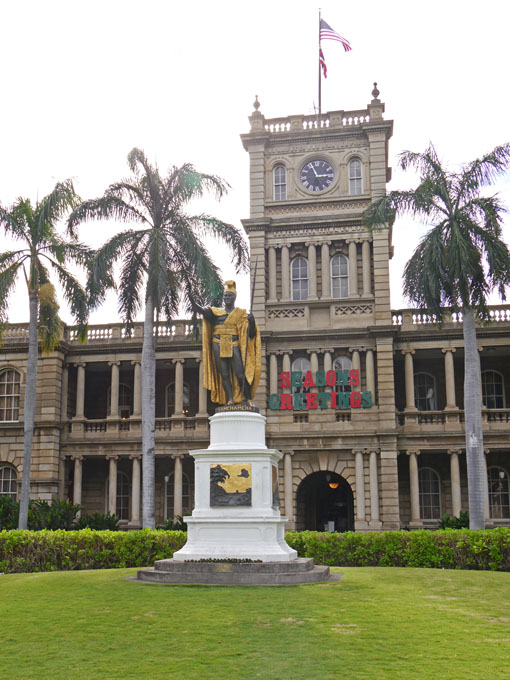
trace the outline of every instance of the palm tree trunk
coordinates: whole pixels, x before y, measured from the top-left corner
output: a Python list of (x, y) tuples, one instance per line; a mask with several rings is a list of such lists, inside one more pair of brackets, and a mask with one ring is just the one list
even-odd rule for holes
[(36, 403), (37, 371), (38, 347), (37, 327), (38, 315), (38, 297), (36, 292), (29, 292), (29, 336), (24, 403), (24, 452), (18, 529), (27, 529), (28, 519), (28, 510), (30, 494), (30, 480), (32, 445), (33, 439)]
[(153, 329), (154, 325), (154, 308), (152, 298), (147, 296), (145, 308), (144, 333), (141, 368), (142, 376), (142, 500), (143, 507), (142, 512), (142, 527), (155, 529), (155, 374), (156, 364)]
[(485, 472), (481, 410), (482, 399), (478, 349), (474, 314), (472, 308), (463, 308), (463, 329), (465, 362), (464, 371), (464, 399), (465, 421), (466, 455), (468, 483), (470, 529), (485, 529)]

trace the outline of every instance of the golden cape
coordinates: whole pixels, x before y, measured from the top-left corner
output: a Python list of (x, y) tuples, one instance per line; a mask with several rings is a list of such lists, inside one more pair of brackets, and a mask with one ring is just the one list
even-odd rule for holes
[[(261, 340), (258, 326), (256, 326), (256, 335), (252, 338), (248, 338), (249, 321), (246, 310), (236, 307), (227, 317), (225, 325), (236, 327), (235, 333), (239, 339), (239, 344), (245, 373), (246, 381), (250, 387), (250, 394), (253, 399), (260, 379), (261, 369)], [(203, 387), (211, 392), (211, 399), (214, 403), (225, 404), (227, 399), (222, 383), (220, 374), (216, 367), (212, 350), (213, 327), (204, 317), (202, 327), (202, 339), (204, 371), (203, 378)], [(230, 372), (230, 378), (233, 388), (234, 402), (239, 404), (243, 401), (241, 389), (231, 367)], [(223, 316), (227, 314), (226, 309), (210, 307), (215, 316)]]

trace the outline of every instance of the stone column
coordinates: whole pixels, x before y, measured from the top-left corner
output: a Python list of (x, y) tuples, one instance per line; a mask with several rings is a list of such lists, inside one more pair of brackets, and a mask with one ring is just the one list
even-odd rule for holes
[(461, 510), (461, 490), (460, 475), (459, 458), (460, 450), (447, 450), (450, 457), (451, 490), (452, 500), (452, 515), (459, 518)]
[(110, 397), (110, 417), (113, 419), (118, 419), (119, 415), (119, 371), (120, 361), (111, 361), (107, 363), (111, 366), (111, 374)]
[(380, 528), (381, 524), (380, 520), (379, 503), (379, 487), (378, 480), (377, 457), (378, 454), (376, 450), (371, 450), (370, 453), (369, 463), (370, 473), (370, 499), (371, 515), (370, 528)]
[(374, 357), (374, 353), (372, 349), (367, 349), (366, 354), (366, 390), (372, 393), (372, 400), (375, 405), (375, 374)]
[(446, 392), (446, 409), (457, 409), (456, 401), (455, 388), (454, 369), (453, 352), (455, 352), (455, 348), (445, 348), (441, 350), (444, 354)]
[[(348, 348), (351, 353), (352, 370), (357, 370), (360, 376), (360, 380), (361, 380), (360, 361), (360, 356), (359, 349), (357, 348)], [(355, 389), (361, 389), (361, 384), (360, 386)]]
[(294, 521), (293, 508), (293, 495), (292, 472), (292, 459), (293, 451), (284, 451), (284, 493), (285, 515), (290, 523)]
[(489, 453), (489, 449), (484, 449), (483, 463), (484, 475), (484, 507), (485, 521), (486, 527), (488, 524), (492, 524), (490, 514), (489, 492), (488, 483), (487, 456)]
[(317, 300), (317, 274), (316, 251), (316, 245), (313, 243), (307, 243), (308, 249), (308, 263), (309, 283), (308, 300)]
[[(74, 464), (73, 491), (73, 504), (81, 504), (82, 500), (82, 466), (83, 456), (73, 456)], [(77, 515), (78, 517), (81, 516), (81, 510)]]
[(117, 464), (118, 456), (114, 455), (106, 456), (106, 458), (109, 462), (109, 474), (108, 497), (108, 512), (111, 514), (116, 514), (117, 484)]
[(363, 450), (353, 450), (355, 458), (355, 470), (356, 492), (356, 529), (366, 528), (366, 515), (365, 492), (364, 471)]
[(275, 247), (271, 246), (268, 249), (268, 284), (269, 292), (268, 302), (277, 302), (276, 287), (276, 252)]
[(199, 398), (199, 409), (198, 416), (207, 416), (207, 390), (203, 387), (203, 383), (204, 379), (203, 372), (204, 371), (202, 358), (197, 358), (196, 361), (198, 362), (199, 368), (198, 392)]
[(330, 255), (329, 248), (331, 241), (322, 242), (321, 249), (321, 272), (322, 294), (321, 299), (329, 299), (331, 296)]
[[(330, 370), (332, 370), (332, 358), (333, 350), (331, 349), (325, 349), (324, 352), (324, 371), (326, 372)], [(324, 388), (326, 392), (331, 392), (333, 388), (328, 386)]]
[(74, 364), (77, 366), (77, 382), (76, 405), (76, 413), (75, 417), (78, 419), (83, 419), (84, 417), (85, 386), (85, 363)]
[(355, 240), (349, 240), (348, 243), (349, 274), (349, 298), (358, 298), (357, 266), (357, 246)]
[(307, 350), (307, 352), (310, 356), (310, 369), (313, 374), (315, 374), (319, 370), (319, 366), (318, 357), (317, 351)]
[[(283, 356), (282, 364), (283, 372), (289, 372), (290, 374), (291, 368), (291, 364), (290, 353), (284, 353)], [(290, 394), (292, 389), (288, 388), (284, 388), (286, 389), (282, 389), (283, 393)]]
[(183, 490), (182, 485), (182, 462), (183, 455), (181, 454), (171, 455), (174, 460), (174, 517), (178, 515), (183, 516), (182, 493)]
[(175, 388), (174, 411), (174, 416), (182, 416), (183, 412), (183, 369), (184, 359), (175, 359), (171, 362), (175, 364)]
[(134, 379), (133, 402), (133, 417), (137, 418), (141, 418), (141, 364), (140, 360), (135, 360), (131, 362), (134, 366)]
[(278, 377), (277, 360), (277, 356), (274, 352), (269, 354), (269, 394), (276, 394), (278, 390)]
[(282, 292), (282, 301), (290, 301), (290, 267), (289, 248), (287, 245), (283, 245), (281, 249), (281, 270)]
[(130, 524), (135, 525), (140, 525), (140, 461), (141, 457), (140, 454), (133, 454), (129, 456), (132, 461), (132, 478), (131, 501), (131, 511)]
[(367, 240), (363, 240), (362, 245), (362, 267), (363, 289), (363, 296), (371, 296), (372, 293), (371, 288), (370, 244), (370, 241)]
[(417, 458), (420, 452), (414, 450), (410, 450), (406, 452), (409, 457), (410, 494), (411, 514), (411, 520), (409, 526), (412, 528), (417, 528), (422, 527), (422, 523), (420, 517), (419, 488), (419, 484), (418, 465)]
[(414, 387), (414, 380), (413, 357), (415, 350), (408, 350), (410, 349), (401, 351), (405, 358), (405, 376), (406, 410), (416, 410), (415, 404)]
[(64, 365), (62, 369), (62, 376), (61, 399), (61, 420), (67, 420), (68, 393), (68, 366)]

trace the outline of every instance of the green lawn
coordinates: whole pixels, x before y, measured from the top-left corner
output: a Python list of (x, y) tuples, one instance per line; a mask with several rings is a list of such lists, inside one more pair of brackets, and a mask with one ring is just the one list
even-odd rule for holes
[(225, 680), (333, 680), (352, 679), (461, 680), (507, 680), (510, 676), (510, 573), (384, 568), (341, 568), (344, 578), (338, 583), (283, 587), (232, 587), (158, 586), (123, 580), (136, 569), (7, 575), (0, 576), (0, 678), (12, 680), (134, 679)]

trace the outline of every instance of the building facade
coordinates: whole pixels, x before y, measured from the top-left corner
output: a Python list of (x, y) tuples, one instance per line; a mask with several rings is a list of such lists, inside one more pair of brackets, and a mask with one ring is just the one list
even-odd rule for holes
[[(412, 310), (391, 310), (388, 267), (393, 251), (391, 225), (369, 233), (360, 217), (373, 199), (383, 194), (392, 172), (388, 165), (388, 146), (393, 124), (386, 119), (376, 86), (367, 109), (265, 119), (256, 99), (248, 133), (241, 138), (250, 159), (250, 215), (243, 223), (250, 241), (254, 290), (253, 310), (263, 337), (262, 375), (255, 402), (267, 419), (267, 446), (283, 451), (279, 477), (282, 512), (289, 518), (288, 528), (344, 531), (437, 527), (442, 514), (457, 515), (468, 507), (464, 433), (462, 323), (457, 315), (451, 315), (439, 329), (431, 319)], [(41, 498), (68, 497), (84, 506), (84, 512), (115, 512), (127, 528), (141, 526), (141, 323), (128, 338), (120, 324), (89, 327), (86, 344), (79, 343), (75, 328), (68, 327), (57, 350), (39, 359), (38, 396), (32, 465), (32, 496)], [(201, 346), (187, 320), (160, 326), (157, 337), (156, 452), (156, 521), (192, 511), (194, 487), (192, 450), (208, 446), (208, 417), (215, 410), (202, 386)], [(487, 478), (486, 505), (487, 526), (510, 523), (510, 306), (491, 307), (492, 322), (478, 329), (483, 396), (482, 407)], [(23, 448), (23, 406), (28, 326), (10, 325), (0, 349), (0, 493), (16, 496), (21, 479)]]

